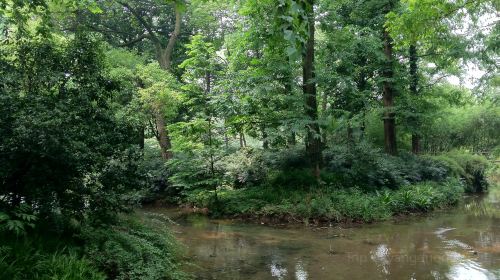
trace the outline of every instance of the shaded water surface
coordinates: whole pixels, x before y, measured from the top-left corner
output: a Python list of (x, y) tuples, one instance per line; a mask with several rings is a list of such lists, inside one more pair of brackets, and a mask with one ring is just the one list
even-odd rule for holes
[(485, 197), (469, 197), (461, 206), (449, 210), (436, 212), (429, 216), (409, 218), (399, 222), (393, 221), (355, 227), (334, 226), (325, 228), (297, 227), (280, 228), (223, 220), (211, 220), (203, 216), (192, 215), (182, 216), (174, 210), (149, 209), (149, 211), (162, 212), (168, 215), (179, 224), (174, 226), (175, 235), (187, 246), (190, 257), (195, 266), (190, 268), (198, 279), (475, 279), (500, 279), (500, 188), (494, 188)]

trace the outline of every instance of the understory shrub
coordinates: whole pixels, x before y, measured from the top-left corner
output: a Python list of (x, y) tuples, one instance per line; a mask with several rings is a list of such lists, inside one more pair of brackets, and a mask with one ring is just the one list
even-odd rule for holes
[(316, 185), (317, 181), (312, 172), (310, 168), (304, 168), (298, 169), (292, 169), (282, 170), (276, 171), (271, 173), (269, 177), (269, 184), (275, 186), (283, 186), (287, 188), (300, 188), (302, 189), (311, 187)]
[(105, 272), (110, 279), (185, 279), (187, 276), (179, 270), (180, 263), (179, 261), (180, 247), (165, 225), (166, 220), (156, 218), (143, 219), (139, 221), (137, 216), (133, 218), (123, 218), (119, 225), (103, 227), (102, 228), (88, 227), (83, 229), (80, 237), (84, 243), (84, 253), (100, 270)]
[(387, 188), (373, 192), (366, 192), (359, 188), (340, 189), (329, 187), (318, 187), (310, 190), (298, 189), (288, 189), (280, 187), (257, 187), (242, 189), (218, 189), (218, 196), (217, 207), (214, 206), (213, 191), (199, 191), (188, 196), (185, 201), (196, 207), (207, 207), (211, 210), (213, 215), (232, 216), (261, 216), (283, 218), (289, 218), (295, 220), (314, 219), (340, 221), (359, 221), (368, 222), (386, 219), (394, 215), (415, 212), (424, 212), (454, 204), (458, 202), (464, 191), (464, 185), (456, 179), (451, 179), (440, 183), (434, 182), (422, 182), (411, 185), (407, 185), (397, 190), (392, 190)]
[(488, 160), (484, 156), (468, 153), (470, 152), (459, 150), (455, 150), (441, 155), (430, 157), (435, 160), (440, 161), (447, 169), (449, 176), (461, 179), (464, 183), (467, 192), (481, 192), (487, 189), (488, 185), (486, 173), (489, 166)]
[(147, 182), (146, 186), (147, 190), (142, 200), (143, 203), (147, 203), (162, 198), (170, 198), (178, 195), (178, 191), (172, 187), (169, 181), (170, 172), (161, 156), (160, 158), (161, 151), (156, 139), (151, 138), (145, 140), (143, 153), (144, 157), (139, 166), (142, 174), (145, 174), (144, 178)]
[(247, 147), (239, 150), (224, 157), (220, 162), (220, 168), (224, 170), (224, 181), (237, 188), (244, 186), (255, 186), (264, 183), (270, 170), (270, 165), (264, 151)]
[(400, 213), (420, 211), (425, 212), (441, 206), (452, 205), (458, 202), (464, 191), (463, 185), (457, 179), (454, 179), (438, 184), (434, 182), (425, 182), (412, 186), (405, 186), (396, 192), (390, 201), (389, 205), (394, 213)]
[[(402, 152), (397, 156), (390, 156), (365, 141), (351, 146), (340, 144), (324, 151), (324, 162), (320, 180), (315, 177), (312, 171), (308, 166), (304, 150), (300, 148), (290, 148), (281, 152), (251, 148), (244, 148), (227, 155), (217, 162), (216, 166), (217, 176), (210, 184), (204, 184), (210, 180), (209, 175), (191, 169), (206, 170), (206, 168), (197, 169), (197, 160), (189, 159), (192, 165), (182, 164), (186, 169), (178, 172), (172, 177), (176, 182), (181, 194), (181, 199), (191, 203), (192, 198), (198, 201), (204, 201), (204, 205), (210, 204), (210, 200), (215, 199), (215, 194), (207, 196), (207, 191), (213, 191), (216, 183), (220, 189), (236, 189), (257, 187), (261, 190), (271, 186), (277, 189), (283, 187), (289, 191), (296, 190), (310, 190), (327, 186), (338, 189), (358, 188), (366, 192), (387, 189), (397, 190), (406, 186), (428, 181), (443, 182), (449, 178), (462, 178), (467, 191), (480, 192), (486, 188), (485, 172), (489, 163), (484, 157), (461, 151), (452, 152), (438, 156), (418, 155)], [(200, 175), (203, 179), (199, 180)]]
[(96, 267), (88, 260), (79, 256), (74, 250), (64, 248), (54, 251), (50, 251), (43, 247), (44, 243), (44, 239), (12, 239), (2, 235), (2, 244), (0, 247), (0, 279), (20, 280), (31, 279), (52, 280), (56, 279), (87, 280), (102, 280), (106, 279), (104, 274), (98, 271)]
[(29, 228), (29, 231), (5, 230), (0, 230), (0, 279), (22, 280), (27, 279), (67, 280), (122, 279), (185, 279), (189, 276), (180, 271), (182, 249), (166, 227), (169, 221), (165, 216), (151, 214), (151, 216), (138, 216), (132, 215), (122, 216), (113, 224), (103, 224), (99, 226), (88, 223), (82, 224), (71, 232), (60, 232), (51, 228), (41, 227)]
[(366, 190), (370, 190), (386, 188), (395, 189), (405, 185), (429, 180), (440, 181), (444, 180), (447, 176), (447, 168), (441, 163), (431, 158), (424, 157), (420, 157), (407, 153), (402, 153), (397, 157), (387, 155), (382, 151), (365, 142), (362, 142), (351, 147), (344, 145), (338, 145), (330, 149), (325, 152), (325, 171), (335, 180), (326, 182), (341, 187), (351, 187), (355, 186)]

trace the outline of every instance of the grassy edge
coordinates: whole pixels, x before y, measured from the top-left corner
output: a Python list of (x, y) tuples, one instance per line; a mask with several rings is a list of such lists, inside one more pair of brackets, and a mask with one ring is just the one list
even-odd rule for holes
[(465, 188), (459, 180), (451, 179), (441, 183), (431, 182), (426, 182), (405, 186), (397, 190), (391, 190), (387, 189), (371, 193), (367, 193), (355, 188), (339, 190), (326, 187), (307, 190), (288, 190), (284, 188), (252, 188), (233, 190), (218, 190), (217, 200), (214, 199), (213, 191), (199, 191), (190, 193), (185, 199), (185, 203), (192, 207), (208, 209), (211, 215), (216, 217), (239, 218), (247, 220), (265, 220), (269, 222), (308, 223), (322, 223), (326, 222), (345, 223), (366, 223), (386, 220), (394, 216), (406, 215), (416, 213), (423, 213), (457, 204), (463, 195)]

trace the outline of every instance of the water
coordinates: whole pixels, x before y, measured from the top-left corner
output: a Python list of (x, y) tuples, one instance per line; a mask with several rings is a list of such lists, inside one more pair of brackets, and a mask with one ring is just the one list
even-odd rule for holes
[(500, 187), (491, 190), (486, 197), (468, 197), (461, 206), (422, 217), (412, 217), (406, 219), (353, 227), (339, 226), (320, 228), (299, 226), (282, 228), (251, 224), (227, 220), (211, 220), (199, 215), (181, 215), (174, 210), (152, 209), (148, 211), (163, 212), (173, 218), (179, 225), (172, 226), (176, 236), (186, 245), (191, 262), (195, 265), (186, 268), (196, 275), (196, 279), (381, 279), (500, 279)]

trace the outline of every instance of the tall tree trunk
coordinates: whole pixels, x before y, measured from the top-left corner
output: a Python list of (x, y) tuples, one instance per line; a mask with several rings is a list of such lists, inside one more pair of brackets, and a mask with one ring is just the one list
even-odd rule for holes
[(213, 189), (214, 187), (214, 195), (215, 201), (217, 204), (218, 200), (217, 187), (217, 183), (215, 183), (216, 176), (215, 175), (215, 158), (213, 149), (213, 145), (212, 124), (212, 120), (210, 116), (208, 119), (208, 128), (207, 130), (209, 142), (210, 152), (209, 156), (210, 164), (210, 172), (212, 180), (214, 184)]
[(170, 138), (166, 129), (165, 119), (162, 113), (160, 106), (156, 106), (155, 110), (155, 114), (156, 128), (158, 132), (157, 136), (161, 150), (161, 155), (164, 160), (168, 160), (172, 158), (173, 156), (172, 152), (170, 151), (171, 147), (171, 142)]
[(364, 140), (365, 138), (366, 131), (365, 133), (366, 127), (366, 115), (365, 111), (363, 111), (362, 116), (362, 120), (360, 130), (360, 140)]
[(205, 74), (206, 93), (209, 94), (211, 91), (211, 75), (210, 71), (207, 71)]
[(169, 40), (165, 49), (161, 49), (163, 50), (160, 52), (162, 58), (159, 62), (162, 68), (168, 71), (171, 71), (171, 65), (172, 55), (174, 48), (175, 44), (180, 33), (181, 21), (181, 14), (180, 7), (175, 3), (174, 2), (175, 22), (174, 29), (171, 35), (170, 36)]
[(263, 141), (263, 149), (269, 149), (269, 147), (268, 134), (267, 134), (265, 125), (261, 125), (261, 129)]
[(144, 150), (145, 144), (145, 126), (141, 126), (139, 129), (138, 138), (139, 136), (139, 148), (142, 150)]
[[(418, 94), (418, 62), (417, 49), (415, 44), (411, 44), (409, 49), (410, 77), (410, 91), (415, 98)], [(419, 127), (416, 127), (417, 131), (413, 131), (412, 136), (412, 151), (415, 155), (420, 153), (420, 135), (418, 131)], [(414, 117), (417, 125), (419, 121), (417, 117)]]
[(224, 139), (225, 149), (228, 150), (229, 148), (229, 139), (227, 133), (227, 129), (228, 128), (224, 127)]
[[(155, 44), (157, 59), (161, 68), (170, 72), (171, 72), (171, 60), (175, 44), (180, 33), (181, 23), (181, 8), (174, 0), (173, 5), (174, 5), (175, 21), (174, 30), (170, 36), (166, 47), (164, 49), (160, 36), (163, 35), (158, 33), (147, 20), (144, 19), (140, 12), (133, 7), (129, 2), (117, 0), (117, 2), (132, 13), (132, 14), (147, 32), (150, 39)], [(171, 143), (164, 116), (162, 111), (163, 111), (160, 104), (156, 104), (154, 110), (154, 114), (156, 129), (158, 133), (157, 137), (160, 145), (162, 157), (168, 159), (172, 158)]]
[(383, 87), (383, 94), (384, 114), (383, 118), (384, 124), (384, 141), (386, 153), (393, 155), (397, 154), (395, 123), (394, 101), (393, 100), (395, 93), (394, 80), (394, 70), (393, 47), (392, 40), (387, 30), (384, 27), (383, 33), (384, 51), (386, 62), (382, 74), (384, 78)]
[(305, 44), (305, 48), (302, 60), (303, 76), (303, 93), (305, 97), (305, 112), (311, 123), (307, 126), (306, 145), (306, 152), (315, 176), (319, 179), (322, 160), (321, 142), (320, 135), (320, 130), (318, 122), (318, 115), (316, 87), (314, 63), (315, 54), (314, 47), (315, 34), (314, 5), (314, 0), (305, 0), (305, 10), (307, 15), (308, 25), (308, 38)]
[[(327, 91), (324, 91), (322, 96), (321, 107), (321, 113), (323, 117), (326, 114), (328, 102), (328, 96)], [(327, 143), (327, 139), (328, 135), (327, 134), (327, 130), (323, 127), (321, 136), (322, 142), (323, 143)]]
[(296, 136), (295, 132), (292, 131), (288, 136), (287, 143), (288, 147), (292, 147), (296, 145)]
[[(366, 92), (368, 85), (365, 71), (361, 71), (361, 72), (358, 78), (357, 85), (358, 92), (363, 93), (363, 94)], [(360, 141), (364, 138), (365, 134), (365, 130), (366, 124), (365, 125), (366, 111), (366, 104), (363, 100), (363, 105), (361, 109), (362, 119), (360, 127), (360, 135), (358, 141)], [(364, 95), (363, 98), (365, 98)]]
[(354, 146), (354, 141), (352, 123), (352, 114), (349, 114), (347, 122), (347, 143), (348, 151), (351, 152)]
[[(291, 65), (290, 67), (285, 73), (283, 82), (284, 84), (285, 90), (285, 94), (290, 97), (293, 96), (293, 81), (292, 72), (290, 71)], [(291, 147), (295, 145), (296, 145), (296, 138), (295, 133), (294, 131), (290, 129), (290, 132), (287, 137), (286, 141), (287, 147)], [(290, 102), (288, 102), (287, 105), (286, 109), (289, 110), (293, 110), (294, 105)]]
[[(181, 14), (180, 9), (174, 2), (175, 8), (175, 23), (174, 30), (170, 37), (166, 48), (162, 48), (158, 42), (157, 47), (157, 55), (159, 64), (161, 68), (170, 72), (171, 72), (171, 59), (175, 44), (180, 33), (181, 19)], [(159, 142), (163, 159), (167, 160), (173, 157), (171, 150), (171, 141), (168, 130), (166, 126), (164, 115), (162, 114), (160, 106), (158, 106), (155, 111), (155, 114), (157, 130), (159, 133)]]

